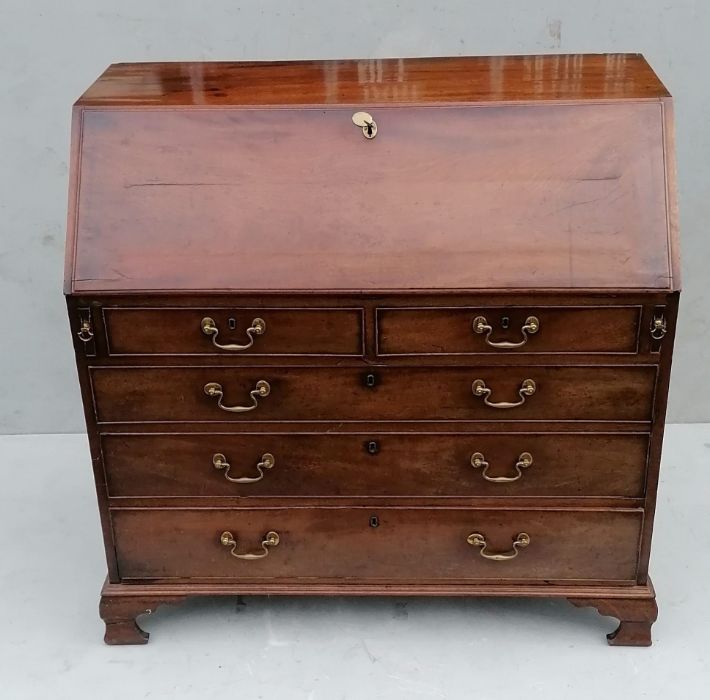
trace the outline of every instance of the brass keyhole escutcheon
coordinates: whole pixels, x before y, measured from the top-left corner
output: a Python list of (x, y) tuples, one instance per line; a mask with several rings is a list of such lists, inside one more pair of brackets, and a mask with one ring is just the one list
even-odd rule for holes
[(364, 136), (368, 139), (373, 139), (377, 134), (377, 124), (369, 113), (363, 111), (357, 112), (352, 116), (352, 120), (355, 125), (361, 128)]

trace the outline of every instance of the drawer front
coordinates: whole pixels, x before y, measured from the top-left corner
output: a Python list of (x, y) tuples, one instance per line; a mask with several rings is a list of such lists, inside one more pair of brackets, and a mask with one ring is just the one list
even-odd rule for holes
[[(93, 367), (91, 373), (98, 422), (175, 422), (218, 421), (234, 423), (269, 421), (506, 421), (531, 420), (650, 421), (656, 368), (652, 366), (603, 367), (504, 367), (388, 369), (367, 371), (345, 368), (219, 367), (181, 368)], [(225, 410), (237, 407), (250, 410), (235, 412)], [(517, 404), (511, 408), (500, 408), (500, 404)]]
[(405, 496), (456, 497), (476, 496), (643, 497), (648, 436), (639, 434), (536, 434), (524, 433), (492, 434), (226, 434), (103, 434), (102, 449), (110, 496), (119, 497), (282, 497)]
[[(600, 581), (632, 582), (635, 578), (642, 518), (642, 511), (487, 510), (432, 508), (349, 508), (113, 510), (112, 515), (120, 576), (124, 579), (220, 578), (245, 580), (321, 579), (362, 581), (384, 579), (422, 583), (441, 580)], [(495, 561), (481, 555), (511, 555), (516, 551), (512, 543), (522, 534), (528, 534), (530, 543), (513, 558)], [(245, 560), (232, 556), (233, 544), (221, 542), (222, 532), (230, 532), (236, 554), (269, 554), (261, 559)], [(279, 545), (263, 548), (260, 544), (271, 530), (279, 535)], [(468, 543), (472, 534), (482, 535), (487, 545)]]
[(361, 356), (363, 352), (363, 315), (361, 309), (308, 309), (226, 308), (176, 309), (108, 308), (104, 310), (109, 355), (346, 355)]
[(637, 353), (641, 307), (635, 306), (569, 308), (565, 307), (409, 308), (381, 308), (377, 310), (377, 346), (379, 355), (421, 355), (535, 353)]

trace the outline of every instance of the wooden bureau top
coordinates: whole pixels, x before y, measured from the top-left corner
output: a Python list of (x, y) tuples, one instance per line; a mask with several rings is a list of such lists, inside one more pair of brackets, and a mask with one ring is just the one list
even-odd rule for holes
[[(678, 289), (672, 112), (669, 94), (640, 55), (557, 56), (254, 63), (121, 64), (110, 67), (77, 103), (73, 124), (66, 282), (66, 293), (137, 292), (389, 292), (461, 290), (634, 289)], [(379, 127), (375, 138), (368, 140), (352, 120), (355, 111), (369, 111)]]
[(111, 65), (77, 102), (80, 106), (137, 105), (258, 106), (353, 105), (365, 102), (369, 105), (599, 99), (650, 99), (668, 96), (667, 91), (641, 54), (577, 54), (572, 55), (467, 57), (261, 62), (124, 63)]

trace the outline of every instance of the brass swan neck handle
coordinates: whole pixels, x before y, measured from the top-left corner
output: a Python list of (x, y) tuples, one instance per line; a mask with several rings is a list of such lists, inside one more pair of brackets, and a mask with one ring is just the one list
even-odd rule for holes
[(230, 531), (224, 531), (220, 537), (220, 543), (225, 547), (231, 548), (230, 553), (233, 557), (244, 560), (252, 560), (263, 559), (269, 555), (269, 548), (277, 546), (280, 541), (280, 537), (278, 533), (274, 531), (270, 531), (265, 534), (261, 542), (262, 552), (252, 553), (245, 553), (241, 554), (236, 552), (237, 541)]
[(270, 392), (270, 384), (264, 380), (259, 380), (254, 389), (250, 391), (249, 395), (253, 403), (251, 406), (227, 406), (222, 403), (224, 395), (222, 385), (216, 382), (210, 382), (204, 385), (204, 392), (208, 397), (217, 397), (217, 404), (220, 409), (228, 412), (241, 413), (251, 411), (257, 408), (258, 404), (258, 399), (263, 398), (268, 396)]
[(516, 476), (500, 476), (494, 477), (489, 475), (488, 472), (490, 465), (486, 460), (483, 454), (479, 452), (476, 452), (471, 455), (470, 463), (475, 468), (482, 468), (482, 477), (486, 480), (493, 483), (510, 483), (519, 480), (522, 476), (522, 469), (526, 469), (533, 464), (533, 456), (528, 452), (522, 452), (519, 456), (514, 466), (516, 472)]
[(201, 322), (201, 329), (204, 334), (210, 336), (213, 345), (222, 350), (237, 352), (246, 350), (252, 347), (256, 336), (265, 334), (266, 328), (266, 324), (264, 320), (260, 318), (254, 318), (250, 325), (245, 331), (250, 341), (245, 344), (221, 344), (217, 342), (219, 330), (213, 318), (209, 317), (204, 317)]
[(472, 326), (474, 333), (481, 334), (486, 333), (484, 340), (489, 346), (499, 349), (515, 349), (523, 346), (529, 341), (529, 336), (537, 333), (540, 329), (540, 323), (538, 318), (534, 316), (529, 316), (521, 328), (522, 340), (517, 342), (505, 341), (495, 341), (491, 340), (493, 329), (484, 316), (478, 316), (474, 318)]
[(264, 479), (264, 470), (272, 469), (275, 465), (275, 457), (270, 453), (264, 453), (256, 466), (259, 476), (251, 477), (236, 477), (230, 476), (231, 465), (227, 460), (224, 454), (216, 452), (213, 456), (213, 465), (218, 470), (224, 470), (224, 477), (229, 481), (235, 483), (254, 483)]
[(526, 398), (535, 394), (537, 386), (534, 380), (530, 379), (524, 379), (518, 391), (521, 398), (518, 402), (492, 402), (489, 398), (493, 390), (487, 386), (484, 380), (477, 379), (472, 382), (472, 391), (474, 396), (483, 398), (485, 405), (493, 408), (502, 409), (508, 409), (522, 406), (525, 402)]
[(517, 535), (512, 544), (512, 550), (501, 553), (492, 553), (487, 551), (488, 545), (484, 535), (479, 533), (472, 533), (467, 538), (467, 542), (471, 545), (480, 548), (479, 554), (484, 558), (494, 561), (505, 561), (513, 559), (517, 557), (520, 549), (525, 548), (530, 545), (531, 539), (527, 533), (522, 532)]

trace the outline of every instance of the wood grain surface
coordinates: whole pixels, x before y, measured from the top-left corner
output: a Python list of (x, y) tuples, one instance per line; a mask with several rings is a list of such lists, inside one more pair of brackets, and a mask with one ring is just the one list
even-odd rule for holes
[[(92, 383), (98, 421), (102, 423), (125, 422), (224, 422), (236, 425), (258, 421), (521, 421), (651, 421), (657, 368), (652, 366), (507, 368), (503, 366), (464, 368), (372, 368), (365, 370), (338, 368), (251, 367), (191, 367), (175, 368), (97, 367), (92, 370)], [(253, 405), (249, 394), (262, 379), (270, 384), (270, 395), (257, 399), (257, 407), (247, 412), (230, 412), (220, 408), (216, 398), (206, 395), (203, 387), (210, 382), (219, 383), (223, 391), (223, 404), (228, 407)], [(473, 395), (472, 382), (480, 378), (492, 392), (489, 401), (493, 403), (522, 403), (514, 408), (501, 409), (485, 404), (483, 397)], [(526, 378), (536, 382), (535, 394), (522, 400), (519, 390)]]
[[(641, 308), (624, 306), (591, 308), (549, 307), (541, 306), (513, 307), (500, 306), (479, 308), (463, 307), (433, 308), (429, 307), (409, 308), (377, 308), (378, 353), (382, 355), (494, 354), (502, 356), (514, 354), (543, 353), (556, 354), (579, 353), (633, 353), (637, 351)], [(490, 333), (475, 333), (473, 321), (482, 315), (491, 329)], [(531, 316), (537, 319), (539, 327), (535, 334), (522, 331)], [(492, 347), (498, 342), (523, 343), (517, 348)]]
[(668, 92), (641, 54), (564, 54), (563, 55), (370, 59), (312, 61), (172, 63), (123, 63), (111, 65), (76, 103), (82, 106), (127, 105), (149, 107), (159, 105), (187, 106), (264, 105), (279, 107), (286, 105), (393, 104), (510, 101), (517, 100), (650, 99), (668, 96)]
[[(642, 511), (487, 510), (434, 508), (406, 509), (350, 508), (303, 509), (157, 510), (113, 510), (112, 520), (117, 536), (119, 571), (122, 579), (238, 579), (242, 580), (293, 579), (415, 581), (462, 579), (509, 581), (600, 581), (630, 583), (635, 579), (642, 519)], [(491, 561), (480, 556), (480, 549), (467, 543), (469, 533), (483, 533), (492, 553), (508, 553), (513, 540), (522, 532), (530, 534), (531, 544), (510, 561)], [(282, 540), (263, 560), (247, 561), (235, 558), (220, 542), (221, 532), (230, 531), (238, 541), (238, 553), (259, 552), (264, 533), (274, 530)], [(372, 518), (377, 517), (378, 527), (371, 526)]]
[(83, 111), (77, 207), (69, 229), (74, 231), (72, 288), (75, 292), (175, 290), (372, 290), (588, 288), (671, 288), (664, 155), (662, 106), (661, 102), (602, 103), (379, 108), (372, 114), (380, 127), (376, 138), (368, 141), (351, 121), (352, 110), (338, 108), (299, 110), (104, 109)]
[[(617, 497), (642, 497), (644, 490), (649, 436), (587, 433), (565, 434), (512, 433), (400, 434), (378, 433), (342, 434), (222, 433), (184, 434), (107, 434), (101, 440), (110, 497), (251, 497), (306, 498), (315, 496), (324, 499), (348, 497), (484, 497), (517, 498), (524, 496), (583, 498), (606, 496)], [(488, 477), (515, 477), (520, 453), (529, 452), (533, 461), (516, 482), (489, 482), (483, 476), (483, 468), (473, 468), (470, 456), (479, 451), (490, 465), (486, 473)], [(225, 471), (214, 468), (213, 456), (222, 453), (230, 465), (229, 478), (258, 478), (258, 466), (266, 452), (274, 456), (275, 463), (257, 483), (234, 483), (225, 478)]]
[[(641, 55), (593, 55), (229, 63), (116, 64), (76, 102), (73, 119), (65, 288), (109, 570), (100, 608), (109, 644), (146, 643), (136, 616), (193, 595), (290, 594), (563, 596), (621, 620), (610, 644), (649, 645), (657, 607), (648, 569), (680, 282), (672, 101)], [(234, 533), (237, 553), (258, 552), (266, 531), (277, 530), (282, 540), (259, 560), (236, 559), (219, 540), (224, 530)], [(205, 315), (215, 319), (220, 343), (245, 344), (255, 317), (267, 326), (247, 349), (220, 350), (200, 328)], [(227, 412), (203, 388), (209, 382), (221, 383), (224, 406), (251, 406), (250, 392), (261, 379), (271, 387), (252, 412)], [(530, 534), (530, 545), (508, 560), (491, 561), (465, 539), (475, 531), (486, 537), (486, 553), (508, 554), (519, 533)], [(492, 343), (527, 341), (518, 348), (493, 347), (472, 326), (476, 315), (486, 316)], [(351, 116), (365, 109), (377, 123), (377, 137), (367, 140)], [(513, 409), (489, 406), (471, 390), (476, 378), (490, 388), (489, 402), (520, 402)], [(255, 477), (267, 451), (275, 461), (257, 482), (236, 483), (224, 477)], [(516, 475), (523, 451), (533, 459), (514, 482), (486, 480)], [(520, 330), (532, 314), (540, 321), (537, 334)], [(525, 379), (536, 381), (535, 394), (520, 398)], [(230, 463), (229, 472), (214, 467), (218, 452)], [(471, 464), (476, 451), (489, 466)]]
[[(359, 356), (363, 354), (363, 314), (361, 309), (312, 309), (246, 308), (221, 306), (196, 308), (107, 308), (104, 313), (108, 351), (110, 355), (212, 355), (230, 357), (249, 355), (340, 355)], [(246, 345), (250, 341), (246, 331), (256, 319), (262, 319), (265, 325), (263, 333), (255, 336), (251, 347), (239, 351), (220, 349), (213, 344), (212, 337), (202, 332), (201, 323), (204, 317), (212, 318), (219, 332), (214, 338), (218, 344)]]

